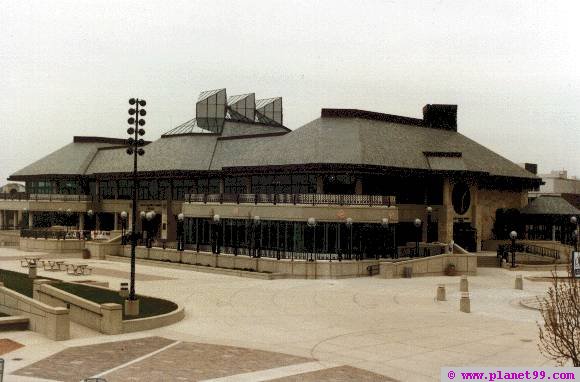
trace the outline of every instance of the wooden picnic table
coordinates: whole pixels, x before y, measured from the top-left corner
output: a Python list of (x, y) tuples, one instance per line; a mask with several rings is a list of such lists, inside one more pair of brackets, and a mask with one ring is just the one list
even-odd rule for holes
[(88, 264), (66, 264), (67, 269), (67, 273), (71, 275), (83, 275), (90, 274), (93, 268), (89, 268)]
[[(63, 270), (62, 267), (65, 266), (66, 268), (66, 265), (64, 261), (52, 260), (45, 260), (44, 265), (44, 270), (51, 271), (58, 271)], [(48, 268), (47, 270), (47, 266), (48, 264)]]
[(24, 267), (28, 267), (33, 264), (36, 265), (37, 263), (42, 261), (41, 258), (41, 257), (34, 256), (32, 257), (24, 257), (24, 259), (21, 259), (21, 266)]

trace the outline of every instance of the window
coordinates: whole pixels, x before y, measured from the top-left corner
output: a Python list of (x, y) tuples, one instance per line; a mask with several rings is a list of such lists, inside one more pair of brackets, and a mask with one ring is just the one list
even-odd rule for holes
[(101, 199), (115, 199), (116, 195), (116, 187), (117, 189), (116, 181), (112, 180), (108, 180), (110, 181), (104, 181), (99, 182), (99, 194)]
[(192, 179), (181, 179), (173, 181), (173, 200), (184, 200), (186, 194), (192, 193), (196, 193), (197, 191), (195, 187), (195, 181)]
[(258, 175), (252, 176), (252, 193), (277, 194), (295, 194), (316, 193), (316, 175), (312, 174), (300, 174), (294, 175), (284, 174), (282, 175)]
[(226, 177), (224, 181), (224, 193), (229, 194), (242, 194), (246, 193), (246, 177)]

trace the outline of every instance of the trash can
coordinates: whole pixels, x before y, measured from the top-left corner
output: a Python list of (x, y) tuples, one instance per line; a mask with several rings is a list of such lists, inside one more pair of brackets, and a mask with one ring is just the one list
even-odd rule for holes
[(408, 266), (403, 268), (403, 277), (406, 278), (411, 278), (412, 276), (412, 267), (408, 267)]
[(37, 276), (37, 264), (35, 263), (31, 263), (28, 268), (29, 270), (29, 276), (28, 274), (29, 279), (35, 279)]
[(91, 255), (89, 250), (85, 248), (85, 249), (82, 250), (82, 258), (85, 259), (90, 259)]

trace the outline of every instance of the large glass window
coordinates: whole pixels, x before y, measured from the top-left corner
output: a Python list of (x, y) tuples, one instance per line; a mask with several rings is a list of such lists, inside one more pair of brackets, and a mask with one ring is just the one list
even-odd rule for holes
[(186, 194), (192, 193), (196, 193), (195, 185), (195, 181), (192, 179), (178, 179), (173, 181), (173, 200), (184, 200)]
[(355, 194), (356, 183), (356, 179), (353, 175), (341, 174), (333, 174), (324, 176), (324, 193), (329, 194)]
[(114, 180), (110, 180), (102, 182), (104, 181), (99, 182), (99, 194), (101, 199), (115, 199), (116, 197), (117, 182)]
[(128, 200), (132, 199), (132, 189), (133, 181), (131, 180), (123, 179), (118, 181), (118, 198), (121, 199)]
[(197, 179), (197, 193), (200, 194), (206, 194), (204, 193), (212, 194), (216, 194), (220, 192), (220, 179), (218, 178), (200, 178), (202, 179)]
[(265, 194), (295, 194), (316, 193), (316, 175), (312, 174), (299, 174), (295, 175), (283, 174), (281, 175), (258, 175), (252, 176), (252, 188), (251, 186), (252, 193)]
[(224, 193), (229, 194), (246, 194), (246, 177), (226, 177), (224, 181)]

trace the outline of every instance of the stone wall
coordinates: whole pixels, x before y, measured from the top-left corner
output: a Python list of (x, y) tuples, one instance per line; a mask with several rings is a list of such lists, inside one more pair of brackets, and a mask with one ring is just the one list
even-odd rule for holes
[(42, 334), (53, 340), (68, 340), (70, 336), (69, 310), (63, 307), (54, 307), (39, 301), (37, 301), (7, 288), (0, 284), (0, 312), (13, 316), (26, 316), (29, 320), (29, 329)]
[(475, 275), (477, 272), (477, 256), (472, 254), (443, 254), (445, 255), (434, 256), (410, 260), (393, 262), (380, 262), (380, 275), (384, 278), (399, 278), (403, 277), (405, 267), (412, 267), (412, 277), (423, 276), (440, 276), (445, 275), (445, 270), (449, 264), (455, 265), (457, 274), (462, 275)]
[(70, 320), (81, 325), (85, 326), (105, 334), (117, 334), (122, 333), (122, 306), (118, 304), (99, 304), (92, 302), (51, 286), (49, 280), (35, 280), (34, 285), (34, 299), (50, 306), (68, 308), (70, 312)]
[(85, 245), (85, 241), (81, 240), (76, 240), (70, 239), (64, 240), (48, 239), (20, 238), (19, 248), (23, 251), (38, 252), (61, 253), (66, 253), (81, 252)]
[(527, 203), (527, 192), (500, 191), (490, 190), (485, 190), (481, 189), (479, 192), (479, 204), (478, 209), (480, 218), (478, 224), (479, 231), (478, 229), (479, 240), (483, 241), (493, 239), (492, 232), (495, 219), (496, 210), (500, 208), (523, 208)]
[(9, 230), (7, 231), (0, 231), (0, 247), (3, 246), (18, 246), (20, 238), (18, 230)]
[(102, 260), (106, 258), (106, 256), (116, 255), (120, 255), (123, 249), (121, 244), (117, 243), (113, 243), (92, 241), (85, 242), (85, 247), (90, 253), (91, 258), (98, 259)]

